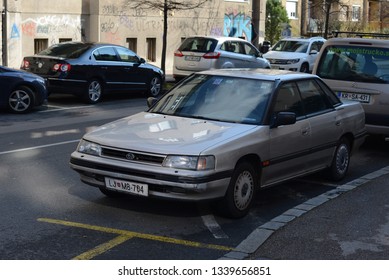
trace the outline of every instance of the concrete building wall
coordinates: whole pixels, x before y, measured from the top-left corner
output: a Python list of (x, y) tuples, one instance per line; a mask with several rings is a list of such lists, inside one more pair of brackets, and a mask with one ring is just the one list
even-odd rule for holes
[[(113, 43), (129, 47), (136, 42), (136, 52), (141, 56), (159, 66), (161, 58), (163, 27), (163, 16), (160, 11), (140, 8), (129, 7), (126, 3), (132, 3), (136, 1), (116, 0), (69, 0), (63, 1), (41, 0), (2, 0), (8, 3), (7, 20), (7, 34), (6, 43), (8, 51), (7, 65), (18, 69), (24, 56), (34, 54), (46, 40), (48, 46), (64, 40), (83, 41), (99, 41)], [(209, 0), (202, 8), (170, 13), (168, 19), (168, 32), (167, 49), (166, 72), (172, 72), (173, 53), (183, 38), (190, 35), (232, 35), (236, 37), (241, 36), (251, 41), (252, 18), (254, 13), (257, 18), (258, 23), (256, 27), (259, 34), (259, 42), (263, 41), (264, 27), (264, 18), (260, 16), (265, 14), (265, 1), (255, 0)], [(259, 11), (253, 11), (253, 7), (259, 7)], [(151, 55), (153, 50), (156, 55)]]

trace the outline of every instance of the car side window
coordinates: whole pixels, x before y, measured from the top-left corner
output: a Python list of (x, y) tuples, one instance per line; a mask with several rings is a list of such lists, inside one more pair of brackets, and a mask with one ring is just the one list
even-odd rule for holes
[(116, 49), (118, 53), (121, 60), (121, 61), (133, 63), (138, 63), (139, 61), (139, 59), (136, 54), (129, 50), (122, 48), (118, 48)]
[(112, 48), (114, 47), (104, 47), (96, 50), (93, 54), (94, 58), (98, 61), (118, 61), (118, 58), (114, 49)]
[(256, 56), (258, 52), (255, 48), (250, 45), (246, 43), (242, 43), (242, 48), (244, 52), (243, 53), (248, 55), (255, 56)]
[(304, 108), (306, 115), (319, 113), (326, 110), (333, 108), (332, 104), (331, 104), (323, 91), (319, 86), (313, 79), (308, 79), (310, 80), (306, 80), (298, 81), (297, 84), (299, 89), (302, 97)]
[(304, 115), (302, 101), (299, 92), (295, 83), (286, 83), (279, 88), (276, 99), (274, 107), (274, 113), (283, 112), (292, 112), (296, 114), (296, 118)]

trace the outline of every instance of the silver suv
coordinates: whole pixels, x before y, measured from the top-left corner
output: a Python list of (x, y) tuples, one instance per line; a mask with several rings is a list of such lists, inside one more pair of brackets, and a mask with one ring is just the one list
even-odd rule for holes
[(233, 68), (270, 68), (270, 64), (266, 59), (262, 58), (262, 54), (249, 42), (240, 38), (230, 37), (198, 36), (186, 38), (175, 52), (174, 57), (173, 76), (178, 79), (185, 77), (195, 72), (212, 69)]
[(321, 77), (337, 94), (342, 100), (358, 100), (362, 105), (366, 115), (366, 123), (367, 131), (372, 134), (389, 136), (389, 40), (365, 38), (334, 38), (329, 40), (324, 44), (321, 52), (318, 57), (313, 73)]

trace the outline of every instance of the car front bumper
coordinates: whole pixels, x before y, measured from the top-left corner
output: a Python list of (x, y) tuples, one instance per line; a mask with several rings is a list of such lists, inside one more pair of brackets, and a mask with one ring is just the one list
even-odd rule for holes
[(120, 162), (105, 158), (90, 156), (73, 151), (70, 161), (70, 167), (79, 173), (81, 181), (89, 185), (101, 188), (106, 188), (105, 177), (110, 178), (143, 184), (147, 184), (148, 188), (148, 196), (190, 201), (197, 201), (215, 199), (224, 197), (228, 187), (232, 172), (225, 172), (222, 174), (211, 174), (210, 172), (186, 171), (154, 166), (143, 166), (143, 165)]

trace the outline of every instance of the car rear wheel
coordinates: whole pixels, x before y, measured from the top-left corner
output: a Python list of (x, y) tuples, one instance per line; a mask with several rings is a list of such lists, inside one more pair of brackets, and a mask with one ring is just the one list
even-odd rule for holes
[(34, 104), (34, 95), (33, 91), (29, 88), (24, 86), (21, 86), (13, 90), (9, 96), (8, 101), (9, 108), (12, 112), (17, 113), (25, 113), (31, 110)]
[(162, 79), (158, 76), (153, 76), (153, 77), (150, 82), (148, 92), (149, 96), (153, 97), (157, 97), (161, 92), (162, 88)]
[(301, 72), (305, 73), (309, 73), (309, 65), (307, 63), (303, 63), (301, 66), (300, 71)]
[(88, 84), (87, 91), (84, 97), (85, 101), (90, 104), (94, 104), (99, 102), (101, 100), (103, 92), (103, 87), (100, 81), (96, 79), (92, 79), (94, 80), (90, 80)]
[(245, 162), (241, 162), (236, 168), (231, 179), (227, 192), (225, 196), (219, 205), (219, 210), (221, 214), (231, 218), (240, 218), (246, 215), (249, 211), (255, 196), (255, 190), (258, 184), (258, 179), (254, 168), (251, 163)]
[(328, 170), (330, 178), (333, 180), (338, 181), (343, 179), (346, 175), (350, 162), (350, 145), (349, 141), (345, 138), (342, 138), (336, 148), (332, 163)]

